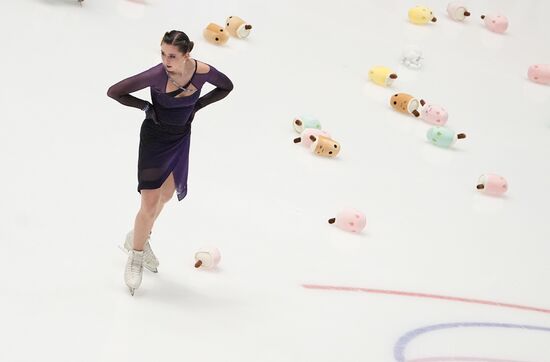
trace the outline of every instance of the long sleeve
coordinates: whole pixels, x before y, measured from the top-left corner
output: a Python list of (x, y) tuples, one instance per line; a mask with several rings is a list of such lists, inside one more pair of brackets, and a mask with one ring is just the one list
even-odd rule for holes
[(210, 69), (207, 75), (206, 82), (210, 83), (216, 87), (216, 88), (212, 90), (198, 99), (194, 109), (196, 111), (210, 104), (218, 101), (224, 98), (231, 92), (233, 88), (233, 84), (231, 80), (224, 74), (216, 69), (210, 65)]
[(155, 67), (133, 76), (125, 79), (111, 86), (108, 90), (107, 95), (124, 105), (136, 108), (143, 109), (148, 102), (129, 94), (148, 87), (152, 85), (158, 72), (157, 70), (158, 66)]

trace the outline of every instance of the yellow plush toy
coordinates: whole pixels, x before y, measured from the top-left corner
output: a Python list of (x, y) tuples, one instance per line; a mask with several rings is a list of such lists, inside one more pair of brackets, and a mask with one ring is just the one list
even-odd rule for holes
[(436, 22), (437, 18), (433, 16), (431, 9), (423, 6), (417, 6), (409, 9), (408, 16), (410, 21), (415, 24), (421, 25), (426, 24), (430, 22)]
[(214, 44), (219, 45), (223, 45), (228, 41), (229, 37), (222, 27), (214, 23), (210, 23), (203, 31), (203, 35), (206, 39), (208, 41)]
[(236, 16), (229, 16), (226, 20), (226, 29), (229, 34), (235, 37), (240, 38), (244, 38), (248, 37), (252, 28), (252, 25), (248, 24), (242, 19)]
[(382, 66), (375, 66), (369, 70), (369, 79), (375, 83), (379, 85), (386, 86), (390, 86), (396, 78), (397, 80), (397, 75), (389, 68)]

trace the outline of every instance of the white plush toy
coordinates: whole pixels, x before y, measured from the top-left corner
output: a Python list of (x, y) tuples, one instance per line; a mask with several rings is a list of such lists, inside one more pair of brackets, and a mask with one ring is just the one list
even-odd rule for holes
[(401, 60), (403, 64), (409, 68), (415, 69), (419, 69), (422, 67), (423, 59), (423, 55), (421, 50), (417, 46), (411, 45), (404, 49)]

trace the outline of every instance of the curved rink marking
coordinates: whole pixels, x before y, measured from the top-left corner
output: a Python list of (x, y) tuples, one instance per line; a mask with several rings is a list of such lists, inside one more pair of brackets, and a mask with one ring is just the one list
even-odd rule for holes
[(450, 301), (491, 306), (516, 309), (521, 310), (532, 311), (546, 314), (550, 314), (550, 309), (521, 305), (491, 301), (476, 299), (441, 295), (422, 293), (390, 290), (366, 288), (335, 286), (326, 285), (302, 284), (302, 287), (307, 289), (324, 290), (344, 291), (355, 292), (362, 292), (372, 294), (378, 294), (393, 295), (413, 297), (419, 298), (434, 299)]
[(506, 362), (523, 362), (521, 361), (496, 359), (492, 359), (471, 357), (465, 357), (461, 359), (461, 357), (442, 357), (438, 359), (429, 358), (406, 360), (405, 357), (405, 350), (412, 340), (421, 335), (436, 331), (459, 328), (493, 328), (516, 329), (536, 331), (550, 332), (550, 328), (537, 326), (502, 323), (463, 322), (465, 323), (451, 323), (432, 325), (416, 329), (408, 332), (399, 338), (394, 348), (394, 357), (397, 362), (409, 362), (450, 361), (467, 361)]
[(455, 357), (434, 357), (415, 359), (408, 359), (407, 362), (449, 362), (453, 361), (458, 362), (528, 362), (526, 361), (513, 360), (505, 359), (499, 359), (479, 357), (465, 357), (457, 356)]

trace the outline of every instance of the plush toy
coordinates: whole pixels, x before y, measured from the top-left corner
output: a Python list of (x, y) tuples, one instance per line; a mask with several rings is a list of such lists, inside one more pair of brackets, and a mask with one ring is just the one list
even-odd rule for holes
[(402, 54), (401, 61), (406, 67), (413, 69), (420, 69), (422, 66), (423, 56), (421, 49), (416, 46), (412, 45), (405, 48)]
[(321, 124), (318, 119), (308, 115), (304, 115), (296, 117), (293, 120), (293, 126), (296, 132), (301, 133), (304, 129), (309, 128), (321, 129)]
[(457, 1), (456, 2), (452, 2), (448, 4), (447, 9), (447, 11), (452, 20), (459, 21), (464, 21), (467, 17), (471, 15), (471, 14), (467, 9), (463, 3)]
[(327, 221), (331, 224), (335, 224), (340, 228), (344, 230), (357, 233), (362, 231), (366, 225), (366, 218), (364, 214), (357, 210), (348, 208), (341, 211), (337, 214), (336, 218), (332, 218)]
[(203, 35), (207, 41), (217, 45), (223, 45), (228, 41), (229, 37), (222, 27), (214, 23), (210, 23), (203, 31)]
[(494, 174), (484, 174), (478, 179), (477, 189), (485, 193), (493, 195), (501, 195), (508, 191), (508, 184), (505, 178), (501, 176)]
[(448, 119), (448, 114), (446, 110), (442, 107), (437, 105), (427, 104), (425, 101), (421, 99), (420, 102), (422, 106), (420, 113), (420, 118), (429, 123), (440, 126), (445, 124)]
[(236, 16), (229, 16), (226, 20), (226, 29), (229, 34), (235, 37), (240, 38), (244, 38), (248, 37), (251, 31), (252, 27), (250, 24), (248, 24), (242, 19)]
[(426, 136), (429, 141), (433, 144), (437, 146), (446, 148), (450, 147), (455, 143), (457, 139), (463, 139), (467, 136), (463, 133), (455, 134), (455, 132), (445, 127), (436, 126), (429, 129)]
[(495, 15), (481, 15), (481, 19), (483, 19), (486, 27), (490, 30), (497, 33), (503, 33), (507, 30), (509, 23), (509, 22), (506, 16), (497, 14), (493, 14)]
[(370, 69), (368, 75), (370, 80), (379, 85), (386, 86), (390, 86), (396, 78), (397, 80), (397, 74), (394, 73), (390, 68), (382, 66), (375, 66)]
[[(314, 128), (307, 128), (302, 131), (301, 136), (294, 139), (294, 143), (300, 143), (304, 146), (309, 148), (314, 141), (315, 141), (317, 136), (323, 136), (327, 138), (331, 138), (331, 136), (326, 132), (325, 131)], [(311, 136), (314, 136), (314, 139), (311, 138)]]
[(209, 248), (207, 249), (201, 249), (195, 253), (195, 268), (211, 269), (217, 266), (221, 258), (220, 251), (216, 248)]
[(330, 138), (321, 135), (317, 136), (313, 135), (310, 135), (310, 139), (312, 142), (309, 148), (317, 155), (325, 157), (331, 157), (329, 158), (336, 157), (339, 153), (341, 148), (339, 143)]
[(411, 22), (415, 24), (420, 25), (426, 24), (430, 22), (436, 22), (437, 18), (433, 16), (433, 12), (429, 8), (421, 6), (417, 6), (410, 9), (408, 13), (408, 17)]
[(415, 117), (419, 117), (421, 113), (417, 110), (421, 105), (420, 101), (408, 94), (404, 93), (398, 93), (393, 95), (390, 99), (390, 105), (396, 110), (402, 113), (406, 113), (414, 115)]
[(542, 84), (550, 85), (550, 64), (537, 64), (531, 65), (528, 69), (528, 77), (531, 81)]

